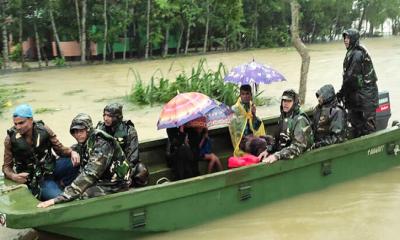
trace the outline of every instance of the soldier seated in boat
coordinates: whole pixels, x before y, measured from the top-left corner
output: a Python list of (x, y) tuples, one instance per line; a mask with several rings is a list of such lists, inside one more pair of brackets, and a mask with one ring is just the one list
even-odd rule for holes
[(39, 203), (37, 207), (44, 208), (59, 203), (71, 201), (79, 198), (84, 199), (123, 191), (128, 190), (131, 183), (131, 168), (129, 163), (124, 154), (122, 149), (116, 140), (111, 136), (105, 132), (97, 129), (93, 129), (92, 121), (90, 116), (80, 112), (72, 121), (70, 128), (70, 132), (78, 143), (72, 147), (77, 150), (81, 158), (80, 173), (72, 183), (63, 190), (65, 191), (55, 198)]
[(265, 136), (265, 131), (263, 123), (256, 115), (256, 107), (252, 100), (252, 90), (250, 85), (242, 85), (240, 88), (240, 96), (237, 101), (235, 105), (232, 106), (232, 108), (234, 115), (229, 125), (229, 130), (231, 138), (232, 143), (234, 148), (234, 156), (240, 156), (244, 154), (243, 148), (239, 147), (245, 145), (247, 137), (256, 137)]
[(316, 96), (318, 100), (318, 104), (314, 110), (313, 119), (313, 126), (314, 142), (313, 148), (316, 148), (342, 142), (346, 140), (346, 113), (344, 109), (338, 102), (335, 92), (334, 88), (331, 84), (327, 84), (322, 87), (316, 92)]
[(148, 182), (149, 173), (147, 168), (144, 164), (140, 162), (139, 155), (139, 145), (137, 132), (134, 125), (130, 120), (124, 121), (123, 118), (123, 106), (118, 103), (113, 103), (106, 105), (103, 111), (103, 118), (104, 122), (99, 122), (96, 128), (102, 130), (106, 132), (117, 140), (125, 154), (126, 157), (129, 162), (132, 169), (132, 185), (135, 187), (140, 187), (145, 186)]
[(290, 89), (283, 92), (282, 96), (280, 109), (281, 113), (278, 124), (278, 131), (275, 137), (275, 144), (271, 149), (267, 149), (258, 156), (263, 162), (272, 163), (278, 160), (291, 159), (298, 156), (312, 146), (313, 142), (313, 136), (312, 129), (310, 124), (311, 122), (308, 117), (300, 108), (299, 96), (294, 90)]
[[(67, 147), (63, 146), (61, 142), (57, 139), (56, 134), (46, 125), (41, 121), (33, 121), (33, 109), (28, 104), (23, 104), (16, 107), (13, 116), (14, 127), (10, 128), (7, 132), (4, 144), (4, 164), (2, 168), (6, 178), (20, 184), (26, 184), (34, 196), (41, 200), (47, 200), (55, 197), (61, 193), (63, 186), (69, 185), (76, 176), (78, 172), (78, 167), (72, 167), (79, 165), (80, 158), (78, 153)], [(52, 150), (61, 157), (56, 160), (56, 156), (52, 155)]]

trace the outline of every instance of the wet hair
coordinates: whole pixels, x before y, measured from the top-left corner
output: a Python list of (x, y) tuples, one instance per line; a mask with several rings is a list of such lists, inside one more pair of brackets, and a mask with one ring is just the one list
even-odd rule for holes
[(250, 85), (241, 85), (240, 87), (240, 91), (244, 91), (249, 92), (252, 94), (252, 90)]

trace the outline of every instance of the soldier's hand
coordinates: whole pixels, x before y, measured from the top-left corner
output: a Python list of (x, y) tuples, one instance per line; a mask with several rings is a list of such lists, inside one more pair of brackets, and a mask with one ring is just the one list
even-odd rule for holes
[(264, 161), (262, 160), (267, 157), (269, 154), (266, 150), (264, 151), (263, 152), (259, 154), (258, 158), (260, 161)]
[(21, 172), (23, 173), (13, 174), (12, 176), (12, 180), (18, 183), (23, 184), (27, 182), (28, 180), (29, 173), (25, 172)]
[(263, 160), (263, 162), (268, 163), (272, 163), (277, 161), (279, 159), (273, 154), (270, 155), (266, 158)]
[(55, 204), (55, 203), (54, 199), (52, 199), (42, 202), (41, 202), (36, 206), (39, 208), (46, 208)]
[(80, 156), (76, 151), (72, 151), (71, 153), (71, 157), (72, 165), (75, 167), (79, 165), (80, 163)]

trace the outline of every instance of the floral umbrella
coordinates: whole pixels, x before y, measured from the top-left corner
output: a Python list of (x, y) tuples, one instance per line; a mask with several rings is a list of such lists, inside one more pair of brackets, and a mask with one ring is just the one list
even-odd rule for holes
[(158, 129), (178, 127), (190, 121), (203, 116), (212, 109), (216, 107), (217, 103), (207, 96), (201, 93), (195, 92), (188, 92), (179, 94), (173, 98), (167, 103), (164, 106), (160, 115), (157, 125)]
[(223, 103), (218, 103), (217, 101), (217, 106), (212, 109), (206, 113), (203, 117), (200, 117), (188, 122), (185, 126), (190, 127), (210, 127), (218, 125), (222, 125), (229, 124), (229, 123), (233, 116), (233, 112), (230, 107), (226, 105)]
[(268, 66), (258, 63), (253, 60), (252, 62), (245, 64), (240, 65), (234, 68), (224, 79), (225, 83), (226, 82), (234, 83), (240, 85), (257, 85), (262, 83), (265, 84), (269, 84), (273, 82), (286, 81), (285, 77), (277, 71)]

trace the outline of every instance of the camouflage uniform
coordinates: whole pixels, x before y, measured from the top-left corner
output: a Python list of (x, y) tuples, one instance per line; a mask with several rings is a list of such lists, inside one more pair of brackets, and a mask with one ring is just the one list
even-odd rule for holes
[(80, 173), (70, 186), (67, 186), (62, 194), (55, 199), (55, 203), (66, 202), (79, 198), (84, 199), (113, 193), (127, 190), (130, 183), (130, 176), (131, 168), (121, 148), (115, 139), (103, 131), (93, 129), (91, 118), (86, 114), (78, 114), (72, 121), (70, 129), (71, 135), (75, 129), (86, 129), (88, 132), (88, 137), (83, 144), (77, 144), (72, 147), (79, 153), (81, 160), (81, 166)]
[(376, 109), (378, 106), (378, 96), (377, 77), (370, 57), (365, 47), (361, 46), (359, 43), (359, 34), (357, 30), (353, 29), (350, 29), (343, 32), (343, 37), (349, 36), (350, 40), (349, 46), (343, 63), (343, 83), (338, 95), (339, 100), (343, 99), (348, 113), (349, 120), (352, 126), (352, 137), (358, 137), (376, 131)]
[(328, 84), (323, 86), (317, 91), (316, 96), (322, 101), (316, 107), (314, 111), (313, 126), (314, 139), (315, 143), (314, 143), (313, 147), (316, 148), (333, 144), (338, 143), (345, 141), (346, 137), (346, 113), (342, 106), (338, 104), (334, 89), (332, 85)]
[(289, 112), (285, 113), (282, 107), (282, 101), (281, 103), (281, 113), (278, 124), (278, 133), (275, 137), (275, 145), (273, 151), (275, 151), (274, 155), (276, 156), (278, 160), (285, 159), (292, 159), (298, 156), (304, 152), (312, 146), (313, 142), (313, 136), (312, 129), (310, 125), (310, 121), (307, 115), (301, 111), (300, 107), (298, 94), (293, 90), (285, 90), (282, 96), (282, 100), (287, 99), (293, 100), (293, 107)]
[(49, 128), (41, 121), (34, 121), (32, 131), (32, 145), (27, 142), (25, 138), (18, 133), (15, 127), (10, 128), (7, 132), (7, 136), (5, 142), (5, 146), (3, 172), (4, 172), (6, 177), (11, 179), (11, 177), (14, 172), (14, 164), (15, 166), (15, 172), (20, 173), (25, 172), (29, 173), (27, 184), (33, 195), (40, 198), (40, 183), (46, 179), (52, 179), (55, 165), (55, 157), (52, 153), (52, 149), (60, 156), (71, 156), (71, 149), (63, 146), (59, 141), (53, 131)]
[(148, 177), (149, 173), (147, 168), (144, 164), (140, 162), (139, 157), (139, 145), (137, 132), (135, 128), (133, 123), (129, 120), (127, 121), (123, 121), (123, 117), (122, 110), (123, 106), (118, 103), (109, 104), (104, 108), (103, 113), (108, 112), (112, 117), (112, 126), (106, 126), (104, 122), (99, 122), (96, 127), (96, 128), (104, 131), (115, 138), (120, 145), (123, 150), (126, 157), (129, 162), (132, 169), (132, 180), (133, 180), (132, 184), (136, 187), (145, 186), (148, 182)]

